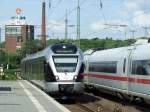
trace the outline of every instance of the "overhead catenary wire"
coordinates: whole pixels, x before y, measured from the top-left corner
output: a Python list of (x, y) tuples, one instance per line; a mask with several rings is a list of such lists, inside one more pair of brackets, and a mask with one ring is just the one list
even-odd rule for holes
[[(104, 4), (102, 0), (99, 0), (99, 5), (101, 12), (102, 18), (103, 16), (104, 23), (107, 23), (105, 15), (102, 10), (104, 7), (104, 5), (102, 4)], [(131, 17), (124, 19), (127, 21), (131, 21), (132, 19), (147, 13), (150, 13), (148, 12), (143, 12), (137, 15), (135, 15)], [(73, 12), (77, 10), (77, 7), (72, 8), (69, 12), (68, 10), (68, 16), (72, 14)], [(65, 17), (65, 15), (61, 17), (56, 21), (58, 22), (63, 21)], [(47, 26), (50, 24), (52, 25), (49, 27), (52, 27), (56, 25), (59, 25), (57, 24), (53, 23), (55, 24), (51, 23), (48, 23)], [(82, 6), (84, 3), (85, 2), (88, 0), (83, 0), (81, 3)], [(52, 10), (55, 10), (58, 6), (57, 7), (55, 5), (56, 8)], [(129, 26), (134, 26), (132, 24)], [(59, 1), (63, 1), (61, 0), (58, 1), (59, 4)]]
[[(73, 12), (76, 11), (78, 7), (75, 7), (71, 9), (70, 11), (67, 12), (67, 14), (68, 16), (71, 15)], [(57, 22), (61, 22), (61, 21), (64, 21), (65, 17), (66, 17), (66, 14), (61, 17), (57, 20)], [(46, 26), (49, 26), (51, 24), (51, 27), (48, 28), (51, 29), (54, 26), (59, 24), (47, 23), (47, 25)], [(86, 3), (86, 1), (88, 1), (88, 0), (84, 0), (80, 3), (80, 8), (83, 4)], [(59, 0), (60, 1), (60, 0)], [(62, 0), (61, 1), (62, 1)]]
[[(68, 15), (72, 14), (73, 12), (77, 10), (78, 7), (76, 7), (72, 9), (68, 12)], [(63, 16), (56, 21), (59, 22), (63, 20), (65, 20), (63, 19), (67, 16), (65, 15)], [(103, 5), (102, 0), (100, 0), (100, 9), (103, 9)], [(102, 16), (103, 18), (105, 23), (107, 23), (106, 20), (105, 16), (102, 11)], [(80, 6), (81, 6), (88, 0), (84, 0), (82, 1)], [(52, 24), (51, 28), (52, 27), (55, 25), (58, 25), (56, 24)], [(47, 23), (50, 24), (52, 23)]]
[[(70, 11), (69, 10), (67, 14), (68, 14), (68, 16), (72, 14), (73, 12), (77, 10), (77, 7), (72, 8)], [(57, 20), (58, 22), (63, 21), (66, 16), (66, 15), (64, 15)], [(84, 4), (87, 0), (83, 0), (80, 4), (80, 7)]]
[[(49, 12), (49, 14), (48, 14), (48, 19), (55, 11), (57, 7), (60, 5), (63, 0), (58, 0), (58, 1), (53, 9), (51, 9), (52, 8), (52, 2), (53, 0), (49, 0), (49, 9), (51, 9), (51, 12)], [(50, 11), (50, 10), (49, 10)]]

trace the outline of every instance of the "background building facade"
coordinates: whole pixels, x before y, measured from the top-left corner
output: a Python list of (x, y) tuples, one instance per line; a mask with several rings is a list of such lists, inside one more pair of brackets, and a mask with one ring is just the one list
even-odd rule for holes
[[(25, 17), (19, 15), (20, 13), (15, 17), (15, 16), (11, 18), (11, 22), (7, 25), (5, 25), (5, 48), (7, 52), (15, 53), (18, 49), (22, 49), (21, 48), (25, 42), (29, 41), (34, 39), (34, 26), (32, 25), (28, 25), (26, 22)], [(18, 10), (17, 8), (16, 13)]]

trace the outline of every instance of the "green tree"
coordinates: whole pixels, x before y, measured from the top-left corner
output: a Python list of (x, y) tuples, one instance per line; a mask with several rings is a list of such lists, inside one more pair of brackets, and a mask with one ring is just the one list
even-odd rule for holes
[(32, 54), (40, 50), (41, 50), (39, 40), (32, 40), (28, 41), (22, 45), (24, 46), (19, 50), (17, 52), (22, 59), (24, 57), (28, 54)]

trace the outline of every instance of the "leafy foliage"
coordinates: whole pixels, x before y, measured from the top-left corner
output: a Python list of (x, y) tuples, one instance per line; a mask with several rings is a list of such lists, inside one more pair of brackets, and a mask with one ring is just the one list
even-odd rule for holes
[[(17, 53), (7, 53), (3, 51), (1, 51), (0, 58), (0, 65), (3, 64), (5, 69), (6, 67), (6, 66), (9, 62), (9, 68), (11, 69), (15, 69), (20, 67), (20, 63), (21, 59), (25, 57), (28, 54), (32, 54), (36, 52), (41, 50), (42, 48), (40, 46), (40, 41), (38, 40), (31, 40), (24, 43), (24, 44), (22, 48), (23, 49), (18, 50)], [(80, 42), (81, 45), (80, 46), (83, 51), (93, 48), (99, 48), (106, 49), (120, 47), (129, 45), (135, 42), (136, 41), (132, 39), (126, 40), (114, 40), (111, 38), (102, 39), (96, 38), (92, 38), (94, 39), (81, 39)], [(49, 39), (47, 42), (47, 46), (57, 43), (69, 43), (77, 45), (77, 41), (72, 39), (68, 39), (67, 41), (63, 39)], [(4, 46), (4, 43), (3, 44)]]
[(13, 69), (8, 69), (10, 70), (5, 69), (4, 74), (4, 76), (1, 76), (0, 79), (5, 80), (17, 80), (18, 79), (16, 74), (15, 71), (17, 70)]
[(40, 47), (39, 40), (31, 40), (29, 41), (28, 41), (25, 43), (24, 44), (22, 48), (22, 49), (19, 50), (18, 49), (17, 54), (19, 54), (22, 59), (24, 57), (28, 54), (32, 54), (40, 50)]
[[(30, 40), (23, 44), (23, 46), (22, 49), (18, 50), (17, 53), (7, 53), (0, 49), (0, 67), (2, 63), (3, 64), (5, 75), (4, 77), (0, 77), (0, 79), (7, 80), (16, 80), (17, 78), (16, 74), (15, 73), (15, 69), (20, 68), (20, 64), (21, 60), (22, 59), (28, 54), (32, 54), (41, 50), (42, 50), (41, 46), (40, 45), (40, 41), (38, 40)], [(84, 51), (92, 48), (96, 48), (107, 49), (119, 47), (130, 45), (134, 43), (136, 41), (132, 39), (126, 40), (114, 40), (111, 38), (102, 39), (96, 38), (92, 38), (94, 39), (80, 39), (80, 48)], [(77, 45), (77, 40), (70, 39), (66, 40), (62, 39), (49, 39), (47, 42), (47, 46), (57, 43), (70, 43), (76, 45)], [(7, 64), (9, 64), (9, 68), (7, 71)], [(2, 47), (4, 48), (4, 43), (2, 43)]]

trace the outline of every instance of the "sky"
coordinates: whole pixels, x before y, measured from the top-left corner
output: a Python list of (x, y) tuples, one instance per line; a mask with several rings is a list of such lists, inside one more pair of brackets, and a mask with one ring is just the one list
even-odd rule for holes
[[(150, 0), (80, 0), (81, 13), (80, 18), (81, 16), (81, 38), (93, 38), (97, 37), (102, 38), (111, 37), (114, 39), (125, 39), (133, 37), (131, 31), (135, 30), (135, 38), (137, 38), (145, 35), (145, 31), (143, 27), (150, 27)], [(68, 19), (68, 25), (73, 25), (73, 27), (68, 27), (68, 37), (71, 38), (76, 38), (76, 30), (77, 12), (76, 7), (77, 9), (77, 1), (79, 0), (45, 0), (46, 2), (46, 18), (47, 32), (48, 38), (64, 38), (65, 26), (65, 16), (67, 11)], [(10, 21), (11, 16), (15, 16), (16, 15), (15, 11), (17, 7), (22, 9), (22, 11), (21, 15), (26, 17), (27, 23), (31, 24), (36, 26), (41, 24), (41, 6), (42, 0), (0, 0), (0, 26), (4, 29), (4, 25), (9, 23)], [(37, 35), (40, 35), (40, 31), (41, 32), (39, 27), (35, 27), (35, 35), (37, 39)], [(2, 40), (4, 41), (5, 39), (4, 30), (2, 32)], [(150, 37), (150, 29), (147, 29), (147, 31), (146, 35)]]

